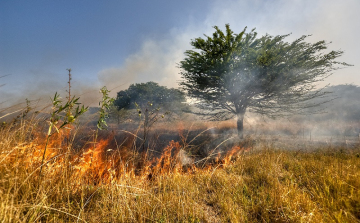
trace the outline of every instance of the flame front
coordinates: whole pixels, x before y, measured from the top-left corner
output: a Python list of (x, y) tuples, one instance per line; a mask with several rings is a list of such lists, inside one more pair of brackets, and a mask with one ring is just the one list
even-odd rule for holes
[[(161, 156), (153, 158), (150, 161), (147, 153), (137, 154), (133, 151), (123, 148), (118, 148), (110, 146), (111, 139), (101, 139), (97, 142), (87, 144), (87, 147), (76, 153), (70, 150), (64, 142), (64, 136), (59, 135), (50, 140), (45, 155), (44, 170), (46, 175), (59, 174), (67, 167), (71, 169), (73, 178), (80, 184), (84, 182), (100, 184), (115, 182), (119, 178), (138, 178), (148, 180), (161, 176), (178, 174), (191, 173), (202, 171), (211, 171), (212, 169), (227, 166), (238, 152), (243, 150), (239, 147), (233, 147), (223, 158), (219, 152), (212, 163), (201, 168), (193, 163), (185, 167), (182, 165), (179, 153), (183, 149), (179, 142), (171, 141), (162, 151)], [(25, 160), (25, 162), (16, 164), (19, 165), (26, 165), (27, 168), (39, 169), (44, 151), (45, 145), (38, 142), (44, 142), (43, 138), (39, 137), (36, 143), (18, 145), (13, 149), (22, 151), (18, 153), (16, 158), (10, 154), (0, 156), (0, 160), (5, 159), (10, 159), (16, 162), (16, 160)], [(19, 159), (19, 154), (22, 154), (24, 159)]]

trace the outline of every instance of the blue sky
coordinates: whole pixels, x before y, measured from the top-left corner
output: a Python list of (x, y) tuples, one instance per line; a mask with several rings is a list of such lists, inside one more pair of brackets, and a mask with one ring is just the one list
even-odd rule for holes
[(89, 105), (96, 105), (99, 97), (98, 90), (105, 85), (112, 90), (113, 96), (118, 91), (127, 87), (132, 83), (146, 82), (151, 80), (170, 87), (176, 87), (180, 77), (177, 64), (184, 56), (184, 51), (191, 48), (189, 44), (191, 39), (213, 32), (214, 24), (222, 28), (228, 22), (234, 31), (239, 32), (246, 26), (257, 29), (260, 34), (268, 33), (274, 35), (292, 33), (288, 40), (290, 41), (304, 34), (313, 34), (309, 41), (325, 40), (332, 41), (328, 49), (341, 49), (346, 52), (340, 60), (356, 65), (339, 71), (322, 84), (341, 84), (350, 83), (360, 85), (358, 62), (360, 58), (360, 25), (359, 21), (360, 1), (356, 0), (301, 0), (245, 0), (241, 1), (229, 0), (192, 0), (176, 1), (154, 0), (135, 1), (53, 0), (34, 0), (30, 1), (0, 0), (0, 76), (9, 75), (0, 79), (0, 84), (7, 84), (0, 88), (2, 106), (18, 100), (43, 98), (46, 100), (57, 91), (63, 95), (67, 85), (67, 68), (72, 68), (74, 93), (81, 95)]

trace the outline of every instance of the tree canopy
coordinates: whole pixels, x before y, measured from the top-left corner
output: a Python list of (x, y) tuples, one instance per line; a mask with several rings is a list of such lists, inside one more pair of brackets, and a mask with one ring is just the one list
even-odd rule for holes
[[(143, 120), (143, 142), (141, 148), (144, 152), (148, 145), (147, 139), (150, 129), (159, 117), (163, 117), (170, 112), (176, 113), (181, 112), (184, 107), (185, 98), (184, 93), (179, 90), (171, 88), (170, 89), (160, 85), (154, 82), (146, 82), (148, 83), (133, 84), (126, 90), (121, 91), (117, 93), (117, 97), (114, 103), (118, 110), (129, 109), (134, 109), (136, 108), (140, 117), (140, 120)], [(161, 112), (163, 115), (160, 115)]]
[(155, 108), (160, 107), (165, 107), (170, 110), (176, 110), (180, 104), (185, 101), (184, 93), (177, 89), (172, 88), (168, 88), (160, 85), (154, 82), (143, 83), (131, 84), (128, 89), (118, 92), (116, 100), (114, 101), (114, 105), (119, 109), (132, 109), (140, 107), (142, 109), (150, 105)]
[(321, 96), (325, 93), (316, 89), (316, 83), (331, 75), (331, 72), (349, 64), (334, 60), (343, 54), (341, 50), (325, 52), (329, 44), (322, 40), (314, 43), (309, 43), (305, 41), (308, 36), (303, 36), (291, 42), (286, 42), (285, 38), (290, 35), (279, 35), (275, 36), (267, 35), (258, 38), (254, 29), (246, 33), (246, 28), (238, 34), (234, 33), (227, 23), (225, 33), (216, 26), (212, 36), (199, 37), (190, 42), (194, 49), (185, 51), (186, 58), (180, 62), (181, 74), (183, 80), (180, 84), (190, 97), (198, 98), (198, 108), (212, 110), (206, 113), (218, 119), (230, 119), (236, 114), (239, 138), (243, 138), (243, 121), (246, 110), (251, 108), (251, 111), (269, 116), (283, 115), (287, 113), (301, 112), (305, 108), (316, 106), (310, 100)]

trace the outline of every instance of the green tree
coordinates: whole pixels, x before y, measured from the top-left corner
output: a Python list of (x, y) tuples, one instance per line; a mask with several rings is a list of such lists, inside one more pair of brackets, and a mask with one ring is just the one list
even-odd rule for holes
[(164, 86), (160, 86), (160, 85), (154, 82), (149, 82), (145, 83), (141, 83), (135, 84), (130, 85), (128, 89), (121, 91), (117, 93), (117, 97), (114, 103), (119, 109), (134, 109), (139, 107), (143, 110), (149, 106), (149, 102), (154, 107), (166, 107), (173, 111), (179, 110), (185, 99), (184, 93), (177, 89), (171, 88), (170, 89)]
[(269, 116), (284, 115), (302, 111), (302, 109), (314, 106), (310, 99), (322, 96), (326, 93), (316, 89), (316, 83), (331, 75), (331, 72), (344, 66), (349, 66), (345, 63), (337, 62), (335, 59), (344, 53), (339, 50), (325, 53), (328, 43), (321, 41), (313, 43), (304, 42), (308, 36), (303, 36), (292, 42), (283, 41), (288, 35), (271, 36), (267, 35), (258, 38), (254, 29), (246, 33), (246, 28), (238, 34), (234, 33), (227, 23), (225, 33), (216, 26), (212, 37), (205, 35), (205, 38), (197, 38), (190, 42), (194, 49), (185, 52), (186, 58), (179, 63), (183, 80), (180, 84), (190, 97), (198, 98), (197, 106), (202, 109), (206, 108), (209, 112), (205, 113), (217, 119), (227, 119), (237, 116), (237, 126), (239, 138), (243, 138), (243, 122), (245, 113), (248, 109), (254, 112)]
[(123, 109), (126, 110), (133, 109), (137, 109), (139, 115), (143, 123), (144, 134), (143, 139), (143, 149), (145, 149), (147, 137), (151, 127), (157, 121), (159, 117), (164, 117), (164, 114), (168, 114), (170, 112), (179, 113), (187, 108), (183, 102), (187, 101), (186, 100), (184, 94), (180, 90), (171, 88), (170, 89), (160, 85), (154, 82), (146, 82), (148, 83), (133, 84), (126, 90), (121, 91), (117, 93), (117, 97), (113, 104), (118, 108), (119, 111)]

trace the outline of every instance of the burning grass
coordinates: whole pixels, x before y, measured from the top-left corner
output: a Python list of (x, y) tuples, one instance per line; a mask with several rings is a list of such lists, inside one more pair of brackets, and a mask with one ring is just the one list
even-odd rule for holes
[(360, 218), (360, 147), (348, 149), (344, 147), (334, 148), (328, 147), (310, 151), (300, 150), (283, 150), (258, 142), (257, 149), (234, 146), (224, 153), (215, 152), (216, 145), (210, 149), (212, 157), (187, 157), (192, 161), (184, 164), (181, 157), (185, 150), (189, 153), (189, 143), (183, 130), (178, 141), (168, 141), (159, 155), (142, 152), (136, 149), (136, 136), (130, 134), (119, 138), (116, 132), (109, 132), (97, 135), (89, 130), (73, 129), (69, 136), (66, 131), (53, 137), (49, 144), (41, 177), (39, 173), (45, 138), (35, 120), (22, 121), (19, 125), (1, 129), (0, 138), (0, 218), (2, 222), (167, 222), (328, 222), (358, 222)]

